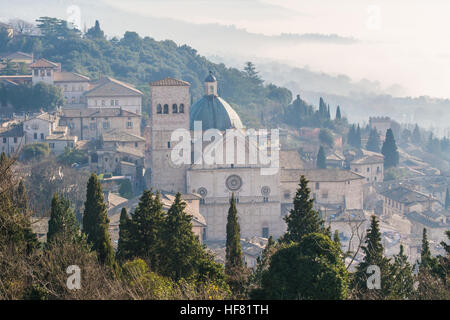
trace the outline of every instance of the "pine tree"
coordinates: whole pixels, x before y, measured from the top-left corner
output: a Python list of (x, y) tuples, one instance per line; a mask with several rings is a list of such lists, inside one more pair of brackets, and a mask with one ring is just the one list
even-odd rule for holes
[(164, 228), (165, 216), (160, 198), (160, 194), (153, 195), (152, 190), (147, 190), (143, 192), (138, 205), (131, 217), (130, 238), (130, 254), (134, 257), (139, 257), (145, 260), (151, 269), (157, 270), (159, 263), (162, 250), (162, 233)]
[(372, 129), (370, 132), (369, 138), (366, 145), (366, 149), (370, 151), (379, 153), (380, 151), (380, 138), (376, 129)]
[(131, 220), (128, 215), (126, 208), (122, 208), (120, 216), (119, 233), (118, 247), (116, 254), (116, 259), (120, 261), (124, 261), (133, 257), (130, 252), (130, 248), (132, 244), (131, 242), (130, 235)]
[(417, 145), (419, 145), (422, 141), (420, 130), (418, 125), (416, 124), (414, 129), (413, 131), (412, 138), (412, 142)]
[[(371, 219), (371, 223), (366, 235), (365, 244), (361, 247), (364, 254), (364, 259), (357, 267), (354, 280), (355, 284), (354, 285), (361, 297), (369, 293), (374, 295), (374, 298), (381, 298), (389, 296), (389, 288), (390, 284), (389, 277), (389, 260), (384, 255), (384, 249), (381, 240), (381, 235), (377, 218), (373, 215)], [(381, 290), (368, 290), (367, 285), (367, 281), (368, 277), (367, 270), (370, 265), (375, 265), (379, 267), (381, 272)]]
[(80, 232), (78, 223), (76, 219), (73, 211), (70, 206), (70, 201), (62, 195), (58, 196), (57, 192), (52, 197), (50, 217), (48, 224), (47, 241), (50, 244), (55, 241), (66, 241), (73, 242), (79, 239)]
[(326, 159), (325, 152), (323, 146), (320, 146), (318, 153), (317, 158), (316, 164), (317, 168), (322, 169), (326, 169)]
[(86, 35), (88, 38), (95, 39), (104, 39), (105, 37), (104, 32), (101, 30), (100, 25), (98, 20), (96, 20), (95, 23), (94, 27), (90, 28), (86, 33)]
[(164, 242), (163, 251), (161, 257), (163, 269), (161, 273), (166, 276), (170, 277), (176, 281), (182, 278), (186, 278), (197, 275), (198, 271), (198, 262), (204, 255), (203, 248), (198, 238), (192, 231), (192, 216), (185, 213), (186, 204), (181, 198), (181, 194), (177, 193), (174, 202), (168, 211), (164, 226), (164, 230), (162, 237)]
[(92, 249), (96, 251), (100, 262), (105, 265), (110, 267), (115, 268), (114, 254), (108, 229), (109, 225), (109, 220), (107, 216), (107, 210), (102, 191), (102, 188), (96, 174), (92, 174), (87, 185), (87, 191), (83, 219), (83, 232), (86, 234), (88, 243), (92, 245)]
[(394, 167), (398, 165), (399, 161), (399, 155), (394, 137), (392, 130), (392, 129), (388, 128), (386, 134), (386, 138), (383, 144), (381, 152), (384, 156), (384, 167), (387, 168)]
[(414, 282), (413, 269), (408, 261), (408, 257), (404, 253), (404, 249), (403, 245), (400, 245), (400, 250), (398, 254), (394, 256), (394, 261), (390, 269), (391, 281), (392, 281), (390, 297), (392, 299), (408, 299), (412, 296), (414, 289)]
[(284, 219), (287, 224), (287, 231), (283, 236), (281, 240), (283, 242), (291, 242), (289, 241), (299, 242), (303, 236), (312, 233), (321, 233), (328, 234), (329, 231), (323, 227), (324, 221), (320, 219), (317, 211), (313, 210), (314, 199), (310, 199), (310, 190), (308, 187), (308, 180), (302, 175), (300, 179), (300, 183), (293, 201), (294, 207)]
[(342, 116), (341, 118), (341, 113), (340, 106), (338, 105), (336, 110), (336, 114), (335, 119), (337, 120), (341, 120)]
[(231, 274), (237, 270), (242, 269), (243, 265), (243, 260), (241, 247), (240, 240), (240, 227), (239, 225), (237, 211), (235, 198), (233, 192), (232, 196), (230, 206), (228, 213), (226, 229), (226, 259), (225, 266), (226, 274)]
[(445, 204), (445, 208), (446, 210), (450, 210), (450, 193), (449, 188), (446, 189)]

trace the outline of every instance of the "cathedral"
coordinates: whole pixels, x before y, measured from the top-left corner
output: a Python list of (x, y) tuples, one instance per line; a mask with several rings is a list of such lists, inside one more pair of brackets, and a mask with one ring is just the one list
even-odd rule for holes
[[(194, 193), (200, 196), (200, 212), (205, 217), (207, 226), (203, 238), (209, 241), (222, 240), (226, 239), (226, 221), (231, 197), (233, 193), (236, 199), (242, 238), (257, 236), (278, 238), (284, 233), (286, 226), (281, 214), (280, 189), (280, 171), (275, 170), (269, 174), (261, 174), (268, 163), (260, 164), (251, 160), (253, 153), (259, 151), (260, 145), (249, 138), (238, 114), (225, 100), (218, 95), (218, 83), (211, 71), (204, 81), (205, 95), (191, 106), (190, 84), (184, 81), (168, 78), (150, 83), (151, 109), (146, 167), (149, 172), (149, 184), (154, 189), (169, 192)], [(201, 154), (212, 154), (224, 160), (211, 163), (204, 161), (196, 161), (194, 155), (190, 156), (192, 163), (175, 163), (171, 156), (176, 144), (171, 138), (173, 132), (180, 129), (191, 133), (192, 138), (196, 135), (194, 131), (196, 124), (201, 124), (201, 129), (205, 138), (214, 128), (216, 132), (214, 140), (200, 142)], [(230, 161), (228, 146), (221, 147), (225, 141), (232, 141), (233, 153)], [(243, 149), (234, 150), (236, 145), (242, 145)], [(216, 150), (227, 150), (220, 153)], [(193, 138), (192, 145), (196, 144)]]

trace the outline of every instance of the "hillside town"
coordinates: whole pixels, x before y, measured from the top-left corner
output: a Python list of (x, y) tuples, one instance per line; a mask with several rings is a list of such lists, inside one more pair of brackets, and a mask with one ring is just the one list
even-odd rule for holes
[[(44, 17), (37, 20), (40, 24), (26, 32), (8, 24), (0, 24), (0, 33), (10, 43), (0, 55), (0, 168), (6, 185), (16, 189), (0, 200), (0, 211), (30, 214), (29, 230), (25, 226), (23, 239), (37, 238), (36, 250), (51, 250), (60, 238), (69, 235), (70, 241), (61, 243), (83, 250), (84, 240), (98, 255), (98, 264), (123, 272), (127, 278), (136, 267), (146, 280), (164, 276), (176, 287), (184, 278), (191, 282), (194, 297), (273, 299), (299, 297), (299, 293), (277, 296), (271, 284), (272, 256), (300, 245), (319, 252), (326, 243), (336, 256), (336, 273), (359, 275), (359, 283), (342, 281), (345, 288), (330, 296), (317, 293), (318, 299), (385, 299), (364, 290), (365, 268), (372, 250), (370, 241), (376, 241), (380, 264), (406, 267), (412, 276), (422, 277), (425, 257), (434, 263), (435, 277), (443, 277), (438, 265), (447, 258), (450, 223), (450, 140), (414, 123), (401, 121), (368, 109), (365, 121), (350, 122), (343, 104), (332, 106), (323, 99), (308, 102), (301, 95), (262, 80), (253, 62), (247, 62), (242, 71), (207, 62), (192, 49), (126, 32), (123, 38), (107, 40), (98, 23), (83, 33), (61, 20)], [(104, 59), (76, 55), (79, 49), (62, 54), (36, 49), (36, 42), (58, 44), (73, 39), (104, 54)], [(156, 52), (163, 49), (180, 55), (188, 67), (205, 64), (189, 73), (153, 67)], [(39, 284), (24, 293), (41, 297), (54, 294)], [(184, 292), (165, 296), (152, 292), (150, 297), (190, 299)], [(195, 287), (207, 278), (221, 290)], [(10, 49), (24, 47), (21, 42), (34, 44), (28, 52)], [(409, 299), (404, 293), (393, 293), (388, 299)], [(194, 252), (188, 261), (183, 259), (183, 252)], [(124, 62), (123, 56), (131, 52), (134, 58)], [(130, 297), (125, 292), (112, 298)], [(127, 284), (135, 284), (136, 279), (129, 278)]]
[[(170, 145), (172, 131), (179, 129), (193, 130), (193, 122), (199, 120), (203, 122), (203, 130), (218, 128), (224, 133), (229, 129), (245, 130), (237, 113), (217, 92), (218, 82), (212, 73), (205, 77), (205, 96), (191, 105), (189, 83), (178, 79), (166, 78), (149, 83), (151, 94), (151, 111), (148, 124), (142, 125), (142, 92), (131, 85), (109, 77), (93, 81), (89, 77), (63, 70), (61, 63), (50, 61), (42, 58), (33, 62), (32, 55), (17, 52), (4, 57), (15, 63), (25, 62), (31, 71), (31, 75), (15, 76), (0, 76), (1, 83), (10, 87), (25, 83), (34, 85), (42, 81), (62, 89), (65, 102), (55, 111), (21, 115), (2, 113), (1, 151), (9, 155), (19, 154), (24, 145), (47, 143), (52, 153), (57, 156), (69, 149), (79, 149), (89, 154), (87, 163), (78, 169), (112, 176), (103, 180), (111, 190), (124, 179), (130, 179), (136, 197), (128, 200), (110, 190), (110, 195), (121, 200), (112, 201), (109, 211), (112, 221), (118, 220), (122, 206), (132, 211), (136, 206), (140, 192), (148, 188), (159, 190), (168, 196), (181, 192), (184, 199), (193, 205), (192, 213), (201, 226), (196, 232), (205, 243), (220, 248), (225, 245), (225, 227), (228, 201), (234, 191), (239, 200), (237, 207), (241, 215), (241, 234), (245, 243), (256, 237), (268, 239), (269, 235), (277, 238), (283, 234), (286, 228), (283, 218), (292, 207), (292, 199), (295, 194), (300, 176), (304, 175), (310, 182), (315, 207), (334, 231), (338, 230), (344, 246), (352, 246), (347, 241), (354, 238), (354, 224), (364, 231), (368, 227), (369, 217), (374, 214), (380, 217), (383, 240), (388, 255), (393, 255), (402, 243), (412, 262), (420, 256), (420, 244), (423, 228), (429, 228), (431, 247), (437, 254), (445, 231), (450, 227), (450, 213), (445, 208), (445, 193), (450, 180), (425, 163), (419, 167), (409, 164), (414, 158), (405, 153), (399, 165), (418, 174), (413, 179), (384, 181), (384, 155), (364, 149), (345, 150), (340, 135), (326, 158), (327, 169), (316, 169), (315, 150), (311, 160), (301, 150), (285, 149), (281, 140), (279, 158), (280, 173), (255, 180), (254, 172), (261, 168), (235, 163), (205, 168), (194, 165), (181, 167), (171, 164), (170, 155), (174, 147)], [(320, 128), (302, 128), (292, 134), (307, 138), (303, 147), (316, 148), (320, 145)], [(370, 129), (376, 129), (382, 142), (393, 121), (387, 117), (370, 117), (369, 122)], [(433, 178), (438, 181), (431, 190), (425, 181)], [(211, 107), (217, 110), (217, 116), (211, 116)], [(111, 233), (118, 237), (116, 227)]]

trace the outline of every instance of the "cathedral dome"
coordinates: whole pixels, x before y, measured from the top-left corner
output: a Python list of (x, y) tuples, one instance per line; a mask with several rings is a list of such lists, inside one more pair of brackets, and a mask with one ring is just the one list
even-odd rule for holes
[(202, 130), (215, 129), (222, 131), (233, 128), (240, 129), (244, 127), (238, 115), (235, 111), (225, 100), (218, 96), (217, 87), (217, 81), (211, 70), (205, 81), (205, 95), (190, 108), (190, 129), (194, 131), (194, 121), (202, 121)]
[(240, 118), (236, 112), (225, 100), (218, 96), (214, 95), (205, 95), (190, 108), (190, 129), (194, 131), (194, 121), (202, 121), (202, 130), (207, 130), (213, 128), (223, 131), (227, 129), (236, 128), (238, 129), (243, 128)]

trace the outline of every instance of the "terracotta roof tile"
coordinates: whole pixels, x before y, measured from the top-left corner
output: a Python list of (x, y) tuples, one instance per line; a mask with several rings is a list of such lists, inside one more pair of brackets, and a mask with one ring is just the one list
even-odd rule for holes
[(190, 83), (185, 81), (168, 77), (166, 78), (161, 80), (155, 81), (150, 83), (150, 86), (190, 86)]

